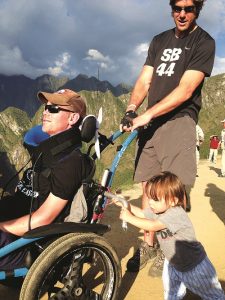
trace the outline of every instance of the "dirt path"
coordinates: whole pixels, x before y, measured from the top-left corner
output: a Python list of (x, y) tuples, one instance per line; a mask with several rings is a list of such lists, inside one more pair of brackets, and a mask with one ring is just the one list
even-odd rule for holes
[[(217, 271), (218, 276), (223, 287), (225, 290), (225, 250), (225, 183), (225, 178), (218, 177), (220, 169), (220, 161), (215, 165), (210, 165), (205, 160), (200, 162), (198, 173), (200, 175), (196, 179), (196, 183), (191, 193), (192, 210), (189, 215), (194, 225), (198, 239), (202, 242), (207, 252)], [(118, 218), (119, 210), (116, 206), (109, 206), (104, 216), (103, 223), (110, 224), (112, 228), (111, 232), (106, 235), (110, 241), (115, 247), (121, 260), (122, 268), (122, 280), (120, 300), (142, 300), (146, 299), (163, 300), (163, 291), (161, 278), (152, 278), (148, 276), (148, 271), (151, 264), (150, 263), (142, 270), (138, 273), (130, 273), (126, 272), (126, 262), (132, 255), (135, 248), (142, 237), (142, 232), (130, 225), (126, 233), (121, 230), (121, 223)], [(140, 204), (141, 189), (139, 185), (134, 185), (132, 190), (122, 192), (122, 196), (127, 196), (132, 203), (138, 205)], [(0, 286), (0, 299), (9, 300), (18, 300), (17, 293)], [(190, 294), (185, 297), (186, 300), (196, 300), (201, 298)]]

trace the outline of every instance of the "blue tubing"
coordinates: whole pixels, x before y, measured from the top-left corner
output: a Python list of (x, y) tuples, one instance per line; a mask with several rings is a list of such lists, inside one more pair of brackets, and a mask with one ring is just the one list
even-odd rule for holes
[(0, 249), (0, 258), (24, 246), (32, 243), (37, 240), (41, 239), (41, 237), (39, 238), (34, 238), (30, 239), (20, 238), (17, 240), (1, 248)]
[[(37, 240), (41, 239), (41, 237), (39, 238), (34, 238), (30, 239), (20, 238), (17, 240), (1, 248), (0, 249), (0, 258), (24, 246), (32, 243)], [(23, 277), (27, 274), (28, 270), (28, 268), (24, 268), (24, 267), (22, 268), (15, 269), (11, 272), (4, 271), (0, 271), (0, 280), (4, 280), (8, 277)]]
[(114, 141), (118, 138), (123, 135), (124, 132), (122, 132), (118, 130), (119, 131), (117, 131), (110, 136), (109, 140), (113, 142)]
[(0, 280), (4, 280), (10, 277), (11, 279), (12, 275), (14, 276), (12, 277), (25, 277), (28, 271), (28, 269), (26, 268), (17, 268), (19, 269), (16, 269), (12, 272), (14, 273), (9, 275), (11, 276), (9, 276), (7, 273), (9, 272), (1, 271), (0, 272)]
[[(110, 178), (108, 186), (111, 187), (114, 175), (115, 175), (115, 172), (120, 160), (127, 148), (131, 143), (137, 136), (138, 132), (137, 130), (132, 131), (122, 144), (121, 147), (121, 148), (115, 157), (112, 163), (110, 170), (111, 175)], [(115, 135), (118, 134), (116, 131)], [(119, 134), (118, 137), (120, 136)]]

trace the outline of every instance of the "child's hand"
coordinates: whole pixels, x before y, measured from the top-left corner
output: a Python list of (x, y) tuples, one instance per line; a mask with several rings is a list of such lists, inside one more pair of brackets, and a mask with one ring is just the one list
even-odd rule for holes
[(120, 202), (116, 199), (111, 199), (111, 203), (112, 203), (120, 207), (123, 207), (122, 203)]
[(120, 219), (124, 221), (129, 222), (129, 217), (132, 215), (131, 212), (127, 209), (123, 207), (122, 208), (120, 212)]
[[(111, 203), (112, 203), (122, 208), (124, 207), (122, 203), (116, 199), (111, 199)], [(131, 207), (130, 203), (127, 203), (128, 205), (127, 209), (130, 211), (131, 211)]]

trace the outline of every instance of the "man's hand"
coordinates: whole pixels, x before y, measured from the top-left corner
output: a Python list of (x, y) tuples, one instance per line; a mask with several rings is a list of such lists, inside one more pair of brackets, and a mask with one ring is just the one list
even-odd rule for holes
[(140, 127), (142, 127), (148, 124), (151, 120), (151, 115), (149, 113), (145, 113), (139, 116), (134, 119), (133, 118), (131, 129), (130, 127), (130, 131), (134, 131), (136, 129)]
[(131, 128), (133, 124), (133, 118), (134, 120), (137, 116), (136, 112), (132, 110), (130, 110), (126, 112), (120, 123), (120, 129), (121, 133), (123, 131), (131, 131)]

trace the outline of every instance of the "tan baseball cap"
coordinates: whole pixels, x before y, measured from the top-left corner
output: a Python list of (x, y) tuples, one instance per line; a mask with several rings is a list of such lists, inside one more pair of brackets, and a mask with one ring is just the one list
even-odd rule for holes
[(224, 123), (225, 122), (225, 118), (220, 122)]
[(62, 89), (58, 91), (53, 93), (49, 93), (40, 91), (38, 92), (37, 96), (40, 101), (44, 103), (50, 102), (50, 103), (62, 106), (66, 106), (65, 108), (73, 111), (79, 113), (83, 119), (86, 115), (86, 104), (83, 98), (77, 93), (69, 89)]

